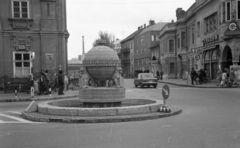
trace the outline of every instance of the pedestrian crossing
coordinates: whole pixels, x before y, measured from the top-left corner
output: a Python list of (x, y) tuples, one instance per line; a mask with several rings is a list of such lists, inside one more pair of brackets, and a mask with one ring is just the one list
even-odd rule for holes
[(42, 122), (35, 122), (24, 119), (21, 115), (22, 114), (21, 112), (13, 111), (8, 111), (4, 112), (0, 112), (0, 124), (4, 124), (19, 123), (28, 123), (32, 124), (39, 123), (44, 123)]

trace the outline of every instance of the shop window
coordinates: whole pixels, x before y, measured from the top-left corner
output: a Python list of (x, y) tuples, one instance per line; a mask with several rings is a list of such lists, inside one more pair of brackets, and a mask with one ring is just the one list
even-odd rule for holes
[(214, 50), (212, 54), (212, 59), (213, 61), (217, 61), (219, 58), (218, 54), (218, 50)]
[(205, 53), (205, 62), (209, 62), (210, 60), (210, 55), (209, 54), (210, 52), (209, 51)]
[(17, 77), (27, 77), (31, 71), (30, 64), (31, 66), (31, 62), (30, 53), (24, 53), (26, 52), (21, 53), (17, 52), (14, 52), (13, 58), (14, 57), (13, 61), (14, 65), (14, 76)]

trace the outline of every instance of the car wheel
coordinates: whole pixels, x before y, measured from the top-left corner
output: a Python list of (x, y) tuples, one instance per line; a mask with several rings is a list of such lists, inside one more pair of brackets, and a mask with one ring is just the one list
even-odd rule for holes
[(154, 88), (158, 87), (156, 86), (158, 85), (154, 85)]
[(150, 86), (151, 85), (148, 85), (148, 89)]
[(135, 83), (135, 88), (137, 88), (137, 85)]

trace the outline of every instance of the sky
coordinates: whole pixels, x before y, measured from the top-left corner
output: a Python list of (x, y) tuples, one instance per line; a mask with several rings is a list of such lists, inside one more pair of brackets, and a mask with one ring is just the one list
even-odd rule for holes
[(196, 0), (67, 0), (67, 28), (70, 35), (68, 42), (68, 59), (76, 58), (82, 54), (82, 36), (84, 36), (85, 53), (90, 50), (95, 39), (97, 39), (99, 31), (107, 32), (115, 35), (115, 38), (121, 39), (125, 38), (132, 33), (137, 30), (138, 27), (145, 24), (148, 25), (150, 19), (154, 20), (156, 23), (161, 22), (171, 22), (171, 20), (176, 21), (176, 8), (183, 8), (183, 10), (187, 10)]

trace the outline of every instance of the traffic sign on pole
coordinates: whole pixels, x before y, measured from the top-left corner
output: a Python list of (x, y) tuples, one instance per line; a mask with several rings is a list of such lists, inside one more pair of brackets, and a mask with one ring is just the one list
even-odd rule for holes
[(166, 84), (165, 84), (162, 89), (162, 95), (165, 101), (166, 100), (169, 98), (170, 92), (169, 86)]

